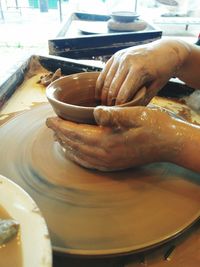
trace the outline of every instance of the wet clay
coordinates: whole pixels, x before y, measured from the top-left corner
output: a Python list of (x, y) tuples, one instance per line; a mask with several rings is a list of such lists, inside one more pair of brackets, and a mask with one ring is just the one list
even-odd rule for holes
[[(80, 73), (69, 75), (56, 80), (48, 86), (46, 92), (47, 98), (52, 106), (56, 114), (60, 117), (67, 120), (71, 121), (91, 124), (95, 123), (93, 112), (95, 107), (102, 104), (102, 100), (97, 100), (95, 96), (95, 88), (97, 79), (99, 75), (99, 72), (83, 72)], [(142, 87), (129, 102), (117, 106), (123, 107), (128, 106), (142, 105), (146, 105), (148, 101), (145, 96), (146, 92), (146, 87)], [(114, 102), (111, 104), (114, 105)]]
[(171, 99), (157, 96), (152, 99), (151, 104), (161, 107), (165, 108), (167, 110), (172, 112), (182, 119), (188, 121), (189, 123), (193, 123), (199, 125), (200, 125), (200, 117), (198, 113), (187, 106), (183, 101), (172, 99)]
[(0, 135), (5, 137), (0, 140), (0, 172), (4, 175), (11, 178), (29, 193), (39, 206), (46, 220), (50, 233), (52, 244), (55, 250), (81, 255), (106, 255), (141, 251), (153, 247), (174, 237), (192, 224), (200, 215), (200, 204), (199, 175), (175, 165), (164, 163), (148, 165), (142, 168), (108, 173), (93, 171), (83, 168), (67, 160), (61, 148), (54, 140), (52, 131), (46, 127), (45, 122), (47, 117), (54, 115), (50, 105), (44, 104), (17, 116), (0, 127)]
[[(20, 231), (15, 238), (0, 246), (0, 266), (3, 267), (23, 267), (22, 258), (21, 244), (20, 235)], [(0, 207), (0, 219), (11, 219), (11, 217), (7, 212), (1, 205)]]

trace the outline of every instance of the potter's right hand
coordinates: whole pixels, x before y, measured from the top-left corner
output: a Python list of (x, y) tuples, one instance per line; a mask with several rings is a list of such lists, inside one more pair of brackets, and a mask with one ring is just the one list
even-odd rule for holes
[(176, 120), (172, 119), (167, 113), (159, 110), (155, 110), (145, 107), (118, 108), (116, 107), (99, 107), (95, 109), (94, 114), (98, 125), (92, 125), (80, 124), (67, 121), (60, 118), (48, 118), (47, 123), (48, 127), (54, 130), (56, 138), (65, 149), (69, 158), (79, 164), (86, 167), (102, 170), (111, 170), (124, 169), (158, 161), (166, 161), (171, 160), (175, 157), (178, 150), (179, 142), (181, 140), (180, 135), (175, 135), (180, 132), (176, 125)]
[(133, 99), (137, 92), (144, 86), (148, 89), (143, 104), (146, 105), (168, 81), (173, 76), (175, 76), (190, 53), (190, 47), (184, 42), (172, 40), (161, 40), (145, 45), (132, 47), (119, 51), (112, 56), (109, 60), (100, 74), (96, 84), (96, 89), (95, 93), (96, 99), (101, 100), (103, 105), (111, 105), (122, 104)]

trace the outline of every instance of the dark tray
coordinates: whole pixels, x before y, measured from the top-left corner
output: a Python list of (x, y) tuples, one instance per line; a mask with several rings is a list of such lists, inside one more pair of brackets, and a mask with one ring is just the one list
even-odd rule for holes
[[(77, 60), (55, 56), (32, 55), (23, 62), (20, 62), (13, 68), (8, 72), (7, 76), (4, 76), (4, 80), (0, 80), (0, 109), (4, 104), (12, 95), (21, 83), (22, 83), (29, 68), (30, 63), (33, 58), (37, 61), (46, 69), (54, 73), (58, 68), (62, 68), (62, 74), (66, 75), (76, 73), (87, 71), (100, 71), (101, 69), (95, 61), (91, 61), (91, 63), (87, 61), (87, 64), (78, 62)], [(178, 81), (169, 81), (159, 93), (160, 96), (179, 98), (190, 94), (195, 90), (181, 83), (177, 80)]]
[(155, 26), (149, 23), (146, 29), (142, 31), (133, 32), (111, 32), (106, 30), (104, 33), (95, 34), (96, 29), (94, 29), (94, 33), (88, 29), (84, 27), (84, 29), (80, 30), (84, 23), (90, 23), (90, 25), (95, 22), (101, 22), (106, 24), (110, 16), (84, 13), (77, 12), (72, 14), (66, 21), (54, 39), (49, 40), (49, 53), (52, 55), (74, 58), (79, 59), (90, 59), (95, 58), (100, 56), (104, 56), (109, 57), (117, 51), (121, 49), (136, 45), (150, 42), (155, 40), (161, 38), (162, 34), (161, 30), (155, 28)]
[(3, 105), (12, 95), (18, 87), (24, 80), (25, 76), (29, 69), (31, 60), (34, 59), (46, 69), (51, 72), (55, 72), (57, 68), (61, 68), (62, 72), (62, 74), (66, 75), (86, 71), (99, 71), (102, 69), (97, 66), (96, 66), (94, 61), (90, 64), (82, 64), (75, 60), (71, 59), (63, 58), (55, 56), (50, 56), (32, 55), (23, 62), (19, 62), (8, 72), (7, 76), (4, 76), (4, 80), (0, 80), (0, 110)]
[[(100, 71), (101, 67), (93, 61), (85, 63), (81, 63), (73, 59), (60, 57), (56, 56), (52, 56), (32, 55), (23, 62), (18, 62), (18, 64), (8, 72), (7, 76), (4, 76), (4, 80), (0, 80), (0, 109), (4, 104), (12, 95), (18, 87), (24, 80), (25, 76), (28, 71), (31, 60), (34, 59), (46, 69), (54, 73), (58, 68), (62, 68), (62, 74), (67, 75), (87, 71)], [(176, 98), (180, 98), (190, 94), (195, 90), (185, 85), (177, 80), (173, 81), (169, 81), (159, 93), (160, 97), (161, 96)]]

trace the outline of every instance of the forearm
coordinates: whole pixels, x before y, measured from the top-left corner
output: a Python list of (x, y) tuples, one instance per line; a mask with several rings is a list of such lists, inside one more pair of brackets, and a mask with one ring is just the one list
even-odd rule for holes
[[(188, 43), (182, 40), (168, 39), (161, 40), (151, 43), (150, 45), (154, 46), (155, 50), (158, 51), (158, 56), (157, 56), (159, 60), (164, 59), (163, 65), (161, 68), (161, 73), (164, 73), (166, 64), (171, 64), (172, 68), (174, 63), (176, 67), (172, 75), (175, 76), (184, 82), (188, 85), (196, 89), (200, 89), (200, 47), (196, 45)], [(156, 61), (156, 56), (155, 59)]]

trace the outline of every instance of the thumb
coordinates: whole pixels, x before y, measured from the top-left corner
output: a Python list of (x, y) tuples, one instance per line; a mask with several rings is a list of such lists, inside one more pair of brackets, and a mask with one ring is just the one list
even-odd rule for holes
[(138, 116), (140, 113), (141, 115), (140, 107), (135, 108), (133, 107), (126, 107), (128, 108), (122, 107), (117, 107), (115, 106), (111, 107), (103, 106), (99, 106), (94, 109), (94, 115), (96, 122), (98, 125), (111, 127), (118, 128), (131, 128), (129, 127), (137, 126)]

